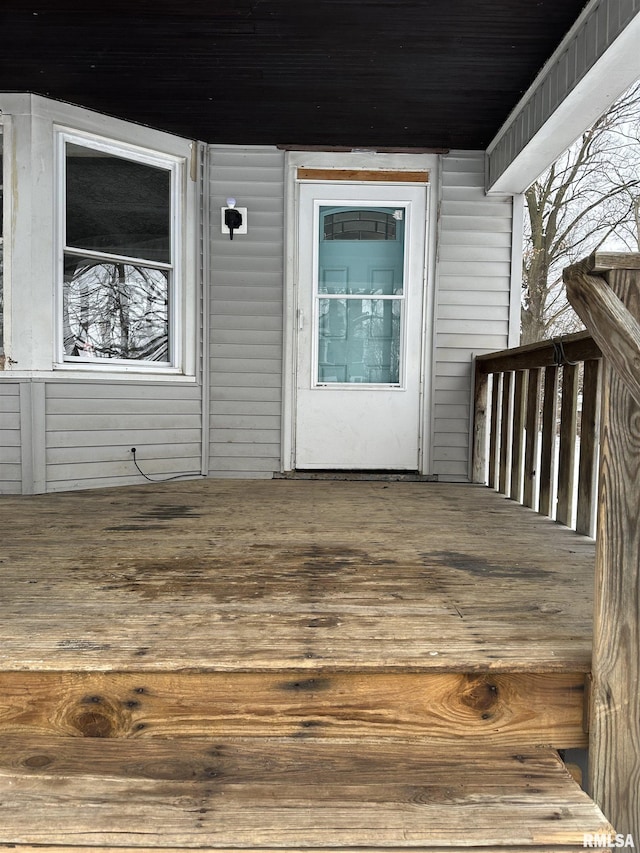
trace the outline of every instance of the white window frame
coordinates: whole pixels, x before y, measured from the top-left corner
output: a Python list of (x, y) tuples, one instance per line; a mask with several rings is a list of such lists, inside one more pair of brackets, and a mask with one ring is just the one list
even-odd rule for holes
[[(184, 159), (89, 133), (58, 127), (55, 131), (56, 192), (55, 197), (56, 251), (55, 330), (55, 368), (88, 369), (98, 371), (128, 371), (162, 373), (182, 373), (183, 329), (182, 298), (184, 279), (181, 245), (184, 217)], [(170, 174), (170, 244), (171, 262), (167, 264), (147, 261), (146, 259), (109, 254), (66, 246), (66, 143), (68, 143), (103, 152), (107, 154), (165, 170)], [(63, 331), (63, 307), (64, 257), (66, 252), (100, 260), (136, 263), (166, 271), (168, 275), (168, 338), (169, 362), (163, 362), (128, 359), (104, 359), (88, 356), (69, 356), (64, 352)]]

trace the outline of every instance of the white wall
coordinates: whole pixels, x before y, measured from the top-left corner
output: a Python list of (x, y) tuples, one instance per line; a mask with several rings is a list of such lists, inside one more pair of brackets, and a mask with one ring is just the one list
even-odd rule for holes
[(465, 481), (469, 478), (471, 401), (472, 396), (471, 357), (475, 354), (503, 349), (510, 345), (510, 327), (518, 323), (519, 312), (514, 310), (511, 295), (513, 198), (509, 196), (485, 196), (484, 152), (455, 151), (442, 157), (440, 210), (438, 234), (436, 285), (433, 411), (432, 473), (444, 479)]
[[(211, 214), (210, 303), (210, 475), (222, 477), (269, 477), (280, 468), (282, 381), (283, 294), (284, 153), (273, 147), (248, 148), (212, 146), (209, 150)], [(230, 197), (237, 199), (237, 206), (248, 208), (248, 235), (235, 235), (233, 240), (221, 232), (221, 209)]]

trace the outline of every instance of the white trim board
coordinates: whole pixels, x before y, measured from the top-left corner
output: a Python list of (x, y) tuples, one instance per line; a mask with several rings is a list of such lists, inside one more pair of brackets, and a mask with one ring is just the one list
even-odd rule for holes
[(522, 193), (622, 94), (640, 77), (640, 0), (592, 0), (488, 147), (487, 152), (487, 193)]

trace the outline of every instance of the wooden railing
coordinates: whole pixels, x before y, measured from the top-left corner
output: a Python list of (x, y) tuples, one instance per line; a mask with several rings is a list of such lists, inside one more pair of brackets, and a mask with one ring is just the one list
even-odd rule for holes
[[(594, 479), (598, 413), (600, 409), (600, 437), (597, 499), (594, 630), (589, 714), (589, 791), (624, 840), (631, 834), (636, 846), (640, 844), (640, 254), (595, 254), (563, 272), (569, 300), (587, 328), (587, 333), (540, 345), (479, 357), (476, 361), (476, 404), (474, 480), (485, 482), (509, 496), (552, 516), (552, 458), (558, 429), (558, 474), (555, 518), (562, 523), (569, 521), (578, 425), (580, 430), (579, 477), (577, 492), (576, 529), (586, 534), (595, 499)], [(578, 422), (576, 399), (582, 383), (582, 411)], [(577, 362), (583, 362), (582, 380)], [(558, 372), (563, 373), (560, 390)]]
[(473, 479), (477, 483), (485, 483), (515, 500), (587, 535), (593, 534), (596, 487), (601, 351), (587, 332), (478, 357), (475, 362), (475, 401)]
[(595, 585), (594, 628), (590, 714), (590, 791), (619, 833), (632, 834), (637, 846), (640, 842), (640, 255), (606, 255), (597, 253), (563, 273), (569, 300), (603, 352), (602, 409)]

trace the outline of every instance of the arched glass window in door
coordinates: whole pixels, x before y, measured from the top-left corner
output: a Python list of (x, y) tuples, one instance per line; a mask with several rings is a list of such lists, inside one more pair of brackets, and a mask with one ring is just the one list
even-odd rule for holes
[(325, 241), (332, 240), (397, 240), (397, 212), (369, 209), (349, 209), (325, 214), (323, 224), (323, 237)]

